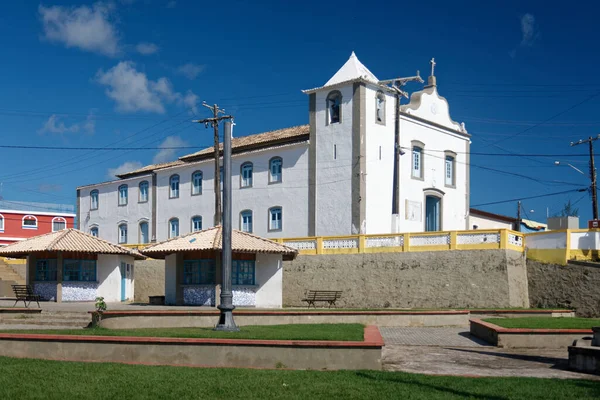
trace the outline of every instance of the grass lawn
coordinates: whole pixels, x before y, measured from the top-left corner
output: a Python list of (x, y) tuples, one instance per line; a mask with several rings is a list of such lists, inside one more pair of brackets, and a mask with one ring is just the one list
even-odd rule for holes
[(582, 318), (558, 317), (525, 317), (523, 318), (494, 318), (484, 319), (484, 321), (506, 328), (518, 328), (541, 329), (590, 329), (595, 326), (600, 326), (600, 319)]
[(360, 324), (292, 324), (288, 325), (250, 326), (240, 326), (240, 332), (225, 332), (215, 331), (211, 328), (155, 328), (133, 329), (117, 329), (95, 328), (64, 330), (7, 330), (3, 333), (34, 333), (76, 335), (120, 336), (163, 337), (186, 338), (220, 338), (243, 339), (282, 340), (322, 340), (345, 341), (362, 341), (364, 336), (364, 326)]
[(208, 369), (177, 367), (145, 366), (103, 363), (77, 363), (28, 359), (15, 359), (0, 357), (0, 386), (3, 399), (144, 399), (274, 399), (393, 399), (461, 399), (465, 398), (498, 400), (517, 399), (589, 399), (600, 398), (600, 383), (595, 381), (527, 378), (469, 378), (430, 376), (395, 372), (369, 371), (305, 371), (226, 369)]

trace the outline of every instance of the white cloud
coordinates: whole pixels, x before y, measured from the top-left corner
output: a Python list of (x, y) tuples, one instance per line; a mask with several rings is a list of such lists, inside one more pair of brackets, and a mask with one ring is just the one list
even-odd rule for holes
[(55, 134), (73, 133), (78, 132), (80, 128), (78, 124), (72, 124), (71, 126), (67, 126), (64, 122), (60, 121), (61, 117), (55, 114), (54, 114), (49, 117), (49, 119), (44, 123), (43, 127), (38, 130), (38, 133), (57, 133)]
[(133, 171), (142, 167), (141, 163), (137, 161), (127, 161), (115, 168), (109, 168), (107, 174), (107, 175), (109, 179), (113, 179), (118, 175), (129, 172)]
[(196, 78), (204, 69), (204, 65), (202, 65), (191, 63), (186, 63), (186, 64), (179, 66), (176, 70), (177, 73), (184, 76), (189, 79), (192, 80), (196, 79)]
[(177, 3), (175, 0), (172, 0), (168, 2), (166, 6), (168, 8), (175, 8)]
[(113, 21), (112, 14), (113, 5), (98, 2), (90, 6), (83, 5), (78, 7), (53, 6), (47, 7), (40, 5), (38, 10), (43, 26), (44, 33), (43, 38), (51, 42), (62, 43), (68, 48), (74, 47), (86, 51), (94, 52), (109, 56), (116, 56), (121, 52), (119, 42), (118, 33)]
[(136, 51), (141, 54), (144, 55), (151, 55), (157, 52), (158, 52), (159, 48), (156, 44), (147, 42), (140, 42), (136, 47)]
[(521, 46), (531, 47), (539, 37), (540, 34), (537, 28), (535, 21), (535, 17), (531, 14), (527, 13), (520, 18), (522, 35)]
[(183, 147), (188, 146), (188, 143), (179, 137), (177, 136), (168, 136), (158, 147), (164, 148), (154, 156), (153, 161), (154, 164), (158, 163), (162, 163), (166, 162), (173, 161), (178, 150), (171, 147)]
[(165, 103), (176, 103), (194, 109), (197, 101), (197, 97), (193, 92), (189, 91), (184, 95), (178, 92), (175, 92), (171, 83), (167, 78), (163, 77), (159, 78), (155, 81), (148, 79), (145, 73), (137, 71), (135, 64), (129, 61), (124, 61), (107, 71), (99, 70), (96, 76), (97, 82), (107, 87), (105, 92), (107, 96), (115, 101), (117, 105), (117, 110), (124, 112), (133, 112), (140, 111), (160, 113), (165, 113)]
[(517, 54), (517, 49), (525, 47), (532, 47), (539, 38), (540, 38), (541, 34), (537, 26), (535, 18), (532, 14), (527, 13), (519, 17), (521, 28), (521, 42), (513, 50), (509, 52), (510, 57), (515, 58)]
[(61, 116), (56, 114), (52, 114), (49, 118), (44, 124), (37, 132), (41, 134), (46, 133), (62, 134), (69, 133), (76, 133), (82, 130), (86, 133), (91, 134), (95, 134), (95, 121), (94, 116), (91, 110), (83, 123), (75, 123), (68, 126), (61, 120)]

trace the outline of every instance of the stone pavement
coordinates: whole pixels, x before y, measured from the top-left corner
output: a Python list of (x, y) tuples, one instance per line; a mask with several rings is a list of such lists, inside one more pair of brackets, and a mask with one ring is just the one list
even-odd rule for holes
[(386, 345), (432, 346), (476, 347), (485, 346), (490, 346), (487, 343), (470, 335), (467, 327), (450, 327), (432, 328), (410, 327), (380, 327), (380, 332)]

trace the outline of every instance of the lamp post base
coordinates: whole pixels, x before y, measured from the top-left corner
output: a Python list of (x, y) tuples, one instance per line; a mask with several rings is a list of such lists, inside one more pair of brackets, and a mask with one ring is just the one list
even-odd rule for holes
[(220, 305), (216, 308), (219, 308), (220, 312), (219, 322), (213, 330), (217, 331), (236, 332), (241, 330), (236, 326), (234, 321), (232, 312), (235, 307), (233, 306), (228, 306)]

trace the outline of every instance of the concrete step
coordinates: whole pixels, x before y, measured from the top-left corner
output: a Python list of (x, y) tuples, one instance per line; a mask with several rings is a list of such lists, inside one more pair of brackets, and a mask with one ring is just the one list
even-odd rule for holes
[(26, 326), (33, 325), (45, 326), (51, 329), (56, 326), (65, 326), (77, 328), (81, 328), (87, 326), (91, 321), (91, 319), (86, 321), (78, 320), (70, 320), (66, 319), (58, 320), (54, 319), (20, 318), (3, 319), (0, 320), (0, 325), (22, 325)]

